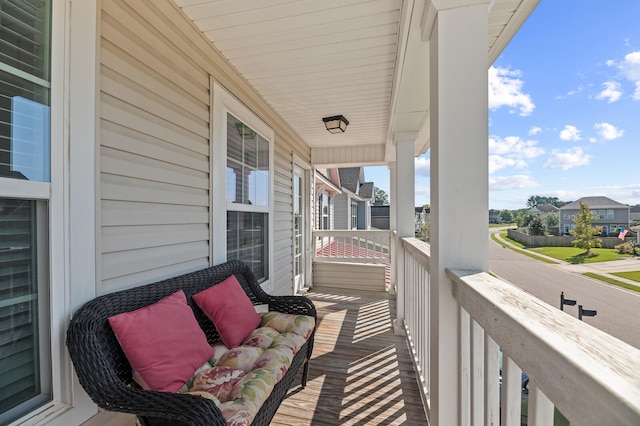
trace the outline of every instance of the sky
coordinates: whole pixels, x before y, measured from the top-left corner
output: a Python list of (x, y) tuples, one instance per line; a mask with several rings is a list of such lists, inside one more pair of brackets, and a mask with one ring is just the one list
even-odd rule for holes
[[(574, 201), (585, 196), (606, 196), (616, 201), (631, 205), (640, 204), (640, 0), (617, 0), (609, 2), (590, 0), (542, 0), (534, 11), (488, 71), (489, 93), (489, 208), (514, 210), (526, 207), (527, 199), (533, 195), (558, 198), (562, 201)], [(415, 159), (416, 181), (416, 206), (429, 204), (429, 176), (430, 162), (429, 153)], [(389, 175), (387, 167), (365, 167), (365, 178), (389, 193)]]

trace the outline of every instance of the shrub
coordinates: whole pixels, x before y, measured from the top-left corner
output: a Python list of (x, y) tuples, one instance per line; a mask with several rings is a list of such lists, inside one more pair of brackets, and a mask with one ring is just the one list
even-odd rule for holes
[(633, 256), (634, 252), (635, 246), (633, 242), (627, 242), (614, 246), (614, 249), (618, 251), (619, 254), (632, 254)]

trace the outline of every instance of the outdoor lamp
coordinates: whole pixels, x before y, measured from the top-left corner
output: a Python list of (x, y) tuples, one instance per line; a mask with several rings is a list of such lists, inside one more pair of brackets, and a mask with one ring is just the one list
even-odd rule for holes
[(345, 132), (347, 127), (349, 123), (347, 119), (342, 115), (327, 117), (323, 118), (323, 122), (324, 122), (327, 130), (331, 133), (338, 133)]

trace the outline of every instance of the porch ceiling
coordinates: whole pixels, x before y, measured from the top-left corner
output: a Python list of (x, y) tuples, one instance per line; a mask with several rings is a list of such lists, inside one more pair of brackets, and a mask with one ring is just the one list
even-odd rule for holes
[[(344, 158), (347, 147), (379, 153), (367, 156), (368, 162), (383, 164), (396, 160), (391, 135), (397, 132), (416, 132), (420, 135), (415, 154), (425, 152), (428, 147), (428, 45), (421, 40), (421, 27), (425, 10), (424, 0), (259, 0), (173, 0), (204, 35), (255, 89), (290, 125), (315, 152), (331, 159), (331, 152), (340, 149)], [(491, 9), (487, 45), (492, 63), (540, 0), (490, 0)], [(351, 123), (344, 134), (330, 134), (324, 128), (322, 117), (343, 114)], [(351, 160), (359, 161), (355, 154)]]

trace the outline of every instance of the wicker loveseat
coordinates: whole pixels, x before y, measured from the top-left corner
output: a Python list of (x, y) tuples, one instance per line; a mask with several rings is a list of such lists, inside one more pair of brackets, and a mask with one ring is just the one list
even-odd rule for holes
[[(221, 338), (212, 322), (193, 301), (192, 296), (234, 275), (254, 305), (267, 305), (270, 312), (309, 316), (316, 318), (316, 311), (312, 302), (303, 296), (272, 296), (265, 293), (257, 283), (249, 267), (240, 261), (231, 261), (226, 263), (158, 282), (98, 297), (88, 302), (73, 315), (67, 334), (67, 346), (80, 383), (91, 398), (98, 406), (106, 410), (136, 414), (141, 425), (225, 425), (227, 421), (219, 407), (213, 400), (190, 394), (144, 390), (133, 379), (132, 369), (107, 319), (122, 313), (134, 311), (155, 303), (179, 290), (183, 290), (198, 323), (210, 345), (221, 345)], [(299, 371), (302, 367), (302, 388), (307, 384), (308, 362), (311, 356), (315, 331), (315, 327), (305, 343), (295, 354), (288, 369), (275, 385), (253, 419), (252, 425), (268, 425)]]

